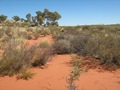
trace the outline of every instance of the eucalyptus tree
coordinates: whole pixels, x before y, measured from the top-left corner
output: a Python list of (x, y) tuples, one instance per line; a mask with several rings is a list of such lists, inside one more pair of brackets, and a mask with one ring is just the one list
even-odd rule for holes
[(57, 26), (58, 26), (58, 24), (57, 19), (58, 21), (61, 17), (61, 16), (58, 12), (54, 11), (56, 12), (49, 12), (48, 15), (47, 19), (50, 25)]
[(29, 23), (30, 21), (31, 23), (32, 16), (29, 12), (26, 16), (26, 17)]
[(43, 13), (40, 11), (38, 11), (36, 12), (37, 16), (37, 22), (38, 26), (43, 24)]
[(23, 22), (26, 20), (23, 18), (21, 18), (20, 21)]
[(7, 18), (8, 17), (2, 14), (1, 16), (0, 14), (0, 23), (4, 22)]
[(48, 21), (49, 12), (51, 12), (47, 9), (44, 9), (43, 16), (43, 20), (44, 26), (46, 26)]
[(13, 20), (18, 21), (20, 20), (20, 17), (18, 16), (13, 16), (13, 18), (12, 16)]

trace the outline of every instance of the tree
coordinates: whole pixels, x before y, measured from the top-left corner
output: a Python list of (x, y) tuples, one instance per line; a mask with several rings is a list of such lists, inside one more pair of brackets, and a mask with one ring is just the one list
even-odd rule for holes
[(49, 19), (47, 19), (49, 15), (49, 10), (48, 9), (44, 9), (43, 16), (43, 20), (44, 26), (49, 25), (47, 24), (48, 20)]
[(43, 19), (42, 16), (39, 16), (38, 19), (40, 25), (44, 24), (43, 23)]
[(11, 17), (16, 21), (19, 21), (20, 19), (20, 17), (18, 16), (13, 16), (15, 17)]
[(7, 18), (8, 17), (4, 15), (0, 15), (0, 23), (4, 22)]
[(54, 11), (56, 12), (49, 12), (49, 14), (48, 18), (50, 21), (54, 21), (55, 23), (55, 21), (60, 19), (61, 17), (61, 16), (58, 12)]
[(37, 16), (37, 23), (38, 25), (42, 25), (43, 23), (43, 13), (40, 11), (38, 11), (36, 12)]
[(58, 12), (54, 11), (56, 12), (49, 12), (47, 18), (47, 19), (49, 23), (49, 25), (55, 26), (59, 26), (58, 25), (57, 19), (58, 21), (61, 17), (61, 16)]
[(20, 21), (23, 22), (26, 20), (23, 18), (21, 18)]
[(26, 16), (26, 17), (29, 23), (30, 21), (31, 23), (31, 19), (32, 17), (30, 13), (29, 12)]
[(32, 26), (36, 26), (37, 24), (37, 16), (32, 16)]

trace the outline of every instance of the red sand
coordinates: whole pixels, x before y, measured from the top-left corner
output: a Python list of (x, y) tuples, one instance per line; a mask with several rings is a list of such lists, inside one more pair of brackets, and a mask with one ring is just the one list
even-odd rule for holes
[(99, 72), (95, 69), (91, 70), (88, 71), (88, 72), (81, 74), (80, 78), (79, 76), (79, 81), (77, 81), (77, 85), (78, 87), (79, 85), (78, 90), (120, 90), (120, 70), (119, 70), (112, 72), (105, 71), (103, 72)]
[[(67, 63), (69, 63), (71, 59), (70, 55), (57, 55), (52, 58), (52, 59), (48, 64), (46, 68), (42, 69), (38, 68), (32, 68), (30, 71), (34, 73), (36, 73), (35, 74), (32, 79), (26, 80), (18, 80), (17, 81), (16, 76), (10, 77), (6, 76), (4, 77), (0, 77), (0, 90), (69, 90), (66, 88), (67, 84), (66, 79), (68, 76), (72, 67)], [(95, 69), (91, 69), (87, 72), (85, 72), (80, 75), (79, 80), (80, 81), (76, 81), (76, 85), (78, 86), (78, 90), (120, 90), (120, 69), (116, 71), (112, 72), (105, 71), (101, 72), (100, 72)], [(50, 40), (48, 41), (52, 42), (52, 37), (50, 36), (46, 36), (48, 37), (42, 37), (37, 40), (33, 40), (29, 41), (31, 45), (38, 43), (43, 40)]]
[(48, 65), (48, 67), (43, 69), (38, 68), (34, 68), (30, 71), (34, 73), (35, 73), (35, 74), (32, 79), (26, 80), (17, 80), (15, 76), (13, 77), (4, 76), (6, 77), (0, 77), (0, 90), (67, 90), (66, 87), (67, 86), (66, 79), (70, 71), (69, 71), (71, 67), (70, 67), (65, 63), (68, 63), (70, 61), (71, 57), (68, 55), (59, 55), (55, 56), (52, 60)]
[(40, 42), (45, 41), (49, 41), (47, 42), (53, 43), (53, 40), (51, 35), (48, 35), (44, 37), (43, 36), (38, 38), (37, 40), (27, 40), (27, 41), (30, 45), (31, 46), (35, 44), (40, 44)]

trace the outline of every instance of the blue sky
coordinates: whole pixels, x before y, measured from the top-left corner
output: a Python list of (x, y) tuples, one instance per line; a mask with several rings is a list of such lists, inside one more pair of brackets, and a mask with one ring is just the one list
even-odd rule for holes
[(34, 17), (36, 14), (35, 12), (39, 10), (42, 11), (46, 8), (50, 10), (51, 11), (56, 11), (60, 13), (62, 17), (58, 22), (59, 22), (59, 25), (64, 26), (68, 26), (73, 25), (71, 26), (78, 25), (82, 25), (99, 24), (113, 24), (120, 23), (120, 0), (0, 0), (0, 14), (2, 14), (7, 15), (9, 19), (13, 19), (11, 18), (15, 15), (21, 16), (19, 17), (25, 18), (25, 17), (27, 13), (31, 13)]

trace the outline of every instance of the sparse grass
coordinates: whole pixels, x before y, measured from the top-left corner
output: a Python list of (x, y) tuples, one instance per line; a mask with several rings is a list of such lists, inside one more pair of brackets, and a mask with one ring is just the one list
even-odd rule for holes
[(5, 44), (4, 51), (2, 57), (0, 61), (0, 74), (3, 75), (13, 75), (18, 73), (22, 70), (28, 68), (30, 66), (34, 56), (35, 48), (36, 50), (35, 46), (29, 47), (28, 48), (28, 44), (23, 44), (25, 43), (18, 42), (14, 40), (10, 40), (9, 42)]
[(32, 79), (32, 77), (33, 77), (35, 73), (28, 72), (26, 71), (22, 71), (24, 72), (20, 72), (17, 77), (17, 79), (26, 79), (24, 80)]
[(38, 45), (35, 56), (34, 55), (34, 60), (32, 64), (32, 65), (36, 67), (37, 66), (41, 66), (46, 65), (46, 64), (51, 57), (53, 53), (53, 50), (49, 42), (48, 41), (44, 41), (39, 44), (41, 45)]
[(46, 41), (42, 41), (42, 43), (41, 41), (39, 46), (42, 48), (47, 48), (51, 46), (50, 42)]
[(67, 85), (68, 90), (77, 90), (77, 86), (75, 85), (75, 81), (78, 80), (79, 75), (82, 73), (83, 69), (80, 67), (79, 67), (82, 63), (82, 61), (81, 60), (76, 57), (78, 56), (72, 56), (72, 60), (73, 64), (72, 62), (73, 66), (73, 70), (70, 72), (69, 78), (67, 78), (68, 87)]

